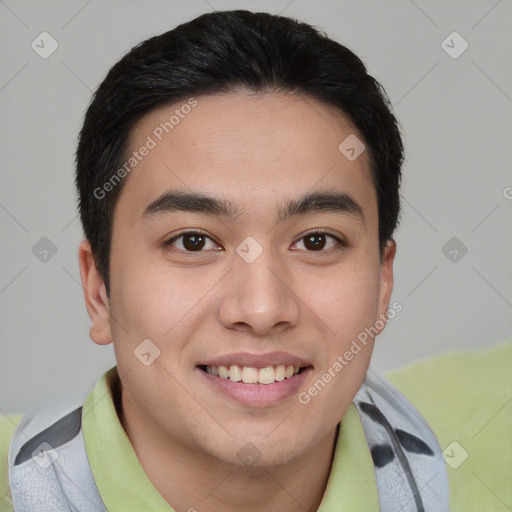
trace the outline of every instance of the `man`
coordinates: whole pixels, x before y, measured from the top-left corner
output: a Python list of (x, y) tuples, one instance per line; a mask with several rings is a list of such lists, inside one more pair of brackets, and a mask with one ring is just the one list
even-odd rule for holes
[(368, 371), (375, 337), (401, 306), (391, 302), (396, 245), (392, 237), (400, 212), (399, 193), (403, 148), (398, 126), (383, 90), (352, 52), (302, 23), (269, 14), (231, 11), (207, 14), (136, 46), (111, 69), (87, 110), (76, 156), (80, 212), (86, 238), (79, 248), (80, 269), (93, 342), (114, 345), (117, 367), (107, 371), (80, 408), (18, 420), (8, 454), (9, 488), (15, 510), (130, 510), (221, 511), (448, 510), (448, 477), (440, 446), (429, 426), (407, 399), (386, 381)]

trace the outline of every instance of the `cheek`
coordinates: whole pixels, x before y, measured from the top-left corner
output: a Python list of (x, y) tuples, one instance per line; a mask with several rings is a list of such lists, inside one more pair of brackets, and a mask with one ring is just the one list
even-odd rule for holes
[(330, 269), (325, 275), (321, 276), (316, 275), (306, 281), (303, 289), (308, 292), (306, 302), (315, 313), (323, 322), (327, 329), (326, 333), (338, 340), (346, 340), (358, 334), (363, 329), (374, 322), (377, 314), (379, 282), (377, 270), (368, 266), (353, 265)]
[[(117, 275), (112, 274), (112, 282), (115, 286), (113, 298), (113, 313), (130, 333), (142, 339), (147, 338), (164, 341), (172, 334), (172, 338), (180, 338), (180, 333), (190, 324), (190, 318), (198, 313), (204, 307), (203, 300), (218, 280), (218, 276), (212, 274), (206, 267), (200, 268), (187, 267), (173, 268), (170, 265), (141, 257), (122, 268), (119, 268)], [(121, 333), (124, 337), (127, 333)]]
[(325, 424), (335, 425), (343, 416), (363, 382), (367, 372), (373, 349), (373, 341), (368, 328), (374, 324), (377, 313), (377, 296), (378, 288), (375, 284), (375, 276), (370, 277), (371, 269), (364, 273), (347, 273), (342, 277), (336, 276), (332, 281), (337, 283), (326, 288), (323, 294), (314, 294), (315, 314), (323, 321), (316, 323), (324, 329), (323, 351), (325, 352), (321, 365), (316, 370), (316, 375), (310, 386), (299, 397), (300, 404), (305, 404), (311, 417), (323, 417)]

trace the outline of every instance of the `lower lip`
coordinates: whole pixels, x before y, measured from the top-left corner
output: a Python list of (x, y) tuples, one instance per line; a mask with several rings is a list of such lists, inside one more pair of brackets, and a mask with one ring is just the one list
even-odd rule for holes
[(248, 384), (233, 381), (210, 374), (198, 368), (195, 369), (201, 373), (208, 382), (220, 391), (241, 403), (248, 406), (266, 406), (274, 404), (291, 396), (297, 393), (304, 383), (312, 369), (309, 367), (290, 378), (286, 378), (281, 381), (277, 381), (271, 384), (262, 384), (260, 383)]

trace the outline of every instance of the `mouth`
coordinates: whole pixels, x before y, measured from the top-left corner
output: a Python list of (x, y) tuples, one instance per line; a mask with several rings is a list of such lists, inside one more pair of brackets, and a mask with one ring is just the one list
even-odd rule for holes
[[(196, 370), (206, 386), (216, 394), (235, 401), (245, 407), (258, 408), (272, 407), (291, 399), (301, 391), (308, 383), (314, 367), (299, 359), (289, 358), (287, 362), (296, 364), (269, 364), (268, 357), (264, 363), (261, 358), (257, 361), (251, 356), (247, 356), (244, 365), (239, 359), (229, 358), (230, 362), (225, 360), (209, 361), (210, 364), (201, 364), (196, 366)], [(240, 364), (234, 364), (237, 359)]]
[(198, 368), (204, 372), (213, 376), (221, 379), (244, 384), (256, 384), (269, 385), (291, 379), (295, 376), (301, 374), (311, 366), (279, 365), (271, 365), (259, 368), (234, 364), (232, 365), (199, 365)]

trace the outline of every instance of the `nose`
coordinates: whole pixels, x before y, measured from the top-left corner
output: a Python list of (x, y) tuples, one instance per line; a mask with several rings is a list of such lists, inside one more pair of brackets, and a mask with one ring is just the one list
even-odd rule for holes
[(228, 273), (223, 283), (223, 292), (218, 311), (219, 321), (227, 328), (263, 336), (278, 333), (296, 325), (299, 318), (300, 306), (300, 299), (294, 289), (290, 271), (286, 269), (286, 265), (271, 255), (271, 250), (266, 250), (254, 261), (250, 263), (235, 255), (232, 271)]

